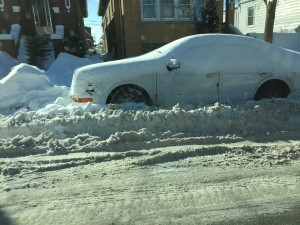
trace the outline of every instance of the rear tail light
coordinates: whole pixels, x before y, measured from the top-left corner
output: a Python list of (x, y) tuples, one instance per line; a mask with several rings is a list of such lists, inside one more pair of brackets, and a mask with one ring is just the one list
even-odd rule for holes
[(94, 100), (91, 98), (76, 98), (72, 97), (72, 100), (75, 102), (80, 103), (91, 102)]

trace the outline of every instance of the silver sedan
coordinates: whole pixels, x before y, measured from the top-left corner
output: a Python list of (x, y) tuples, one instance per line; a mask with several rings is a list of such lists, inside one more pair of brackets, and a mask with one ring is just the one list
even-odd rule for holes
[(250, 37), (220, 34), (203, 34), (190, 36), (179, 39), (149, 53), (137, 57), (85, 66), (75, 71), (72, 82), (70, 94), (74, 102), (84, 103), (89, 102), (100, 104), (116, 104), (128, 102), (143, 102), (148, 105), (152, 104), (166, 106), (170, 106), (177, 103), (199, 105), (225, 101), (239, 102), (253, 99), (258, 100), (265, 98), (285, 98), (291, 92), (300, 90), (300, 53), (291, 51)]

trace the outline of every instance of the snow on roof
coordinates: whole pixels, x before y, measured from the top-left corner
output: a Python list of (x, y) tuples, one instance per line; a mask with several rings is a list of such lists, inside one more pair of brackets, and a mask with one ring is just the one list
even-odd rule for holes
[(0, 34), (0, 40), (13, 40), (13, 38), (11, 34)]
[(21, 26), (18, 24), (12, 24), (11, 27), (11, 31), (10, 33), (14, 41), (15, 45), (19, 44), (18, 43), (19, 38), (21, 30)]
[(11, 26), (11, 30), (10, 34), (0, 34), (0, 40), (13, 40), (15, 45), (17, 45), (20, 33), (20, 30), (21, 28), (19, 24), (14, 24), (12, 25)]

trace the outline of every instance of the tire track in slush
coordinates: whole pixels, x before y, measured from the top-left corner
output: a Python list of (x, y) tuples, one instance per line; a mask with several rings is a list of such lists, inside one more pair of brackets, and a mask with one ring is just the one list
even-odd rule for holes
[[(261, 181), (260, 185), (243, 184), (243, 181), (230, 185), (224, 184), (222, 188), (217, 186), (209, 186), (195, 190), (183, 189), (176, 190), (174, 189), (167, 193), (162, 193), (151, 190), (140, 192), (134, 192), (127, 190), (116, 195), (105, 194), (97, 197), (84, 197), (66, 201), (60, 200), (60, 205), (56, 208), (49, 210), (48, 205), (38, 204), (41, 209), (25, 213), (19, 220), (19, 225), (32, 224), (32, 220), (36, 222), (35, 224), (42, 224), (42, 221), (49, 221), (53, 224), (84, 224), (116, 224), (142, 224), (159, 224), (163, 221), (172, 221), (176, 223), (182, 221), (186, 221), (180, 224), (190, 224), (194, 222), (205, 224), (211, 224), (211, 222), (221, 222), (225, 214), (228, 219), (235, 217), (237, 213), (246, 217), (251, 217), (258, 214), (266, 214), (284, 213), (292, 209), (291, 203), (300, 205), (300, 189), (299, 180), (295, 179), (293, 183), (282, 180), (282, 184), (273, 183), (267, 179)], [(80, 220), (67, 220), (75, 214), (80, 215)], [(26, 214), (31, 216), (26, 218)]]
[[(300, 195), (298, 191), (299, 185), (279, 185), (271, 186), (268, 182), (268, 186), (260, 185), (262, 186), (251, 186), (243, 187), (235, 183), (235, 187), (220, 188), (216, 187), (209, 187), (205, 189), (191, 190), (179, 190), (164, 194), (155, 193), (151, 196), (142, 194), (138, 195), (131, 193), (133, 197), (107, 204), (104, 209), (103, 213), (109, 217), (113, 211), (114, 215), (119, 215), (118, 220), (122, 224), (126, 215), (132, 214), (133, 218), (139, 218), (139, 214), (142, 221), (149, 219), (149, 224), (155, 220), (155, 215), (161, 214), (165, 215), (184, 214), (188, 213), (192, 215), (203, 214), (210, 212), (217, 212), (221, 210), (246, 208), (244, 209), (255, 211), (268, 212), (269, 208), (268, 204), (272, 202), (277, 203), (283, 203), (296, 198), (300, 199)], [(279, 204), (275, 211), (276, 212), (280, 212), (285, 209), (283, 204)]]

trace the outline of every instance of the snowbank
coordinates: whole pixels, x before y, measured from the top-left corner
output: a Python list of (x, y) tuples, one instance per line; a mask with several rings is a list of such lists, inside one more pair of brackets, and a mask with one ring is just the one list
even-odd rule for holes
[[(0, 114), (8, 115), (13, 113), (17, 110), (24, 108), (35, 111), (46, 107), (46, 109), (41, 112), (57, 113), (66, 110), (71, 102), (69, 96), (69, 87), (71, 83), (74, 70), (83, 66), (95, 63), (102, 62), (102, 60), (98, 57), (79, 58), (75, 56), (65, 53), (61, 53), (58, 57), (52, 64), (50, 68), (46, 71), (41, 70), (36, 67), (25, 64), (20, 64), (6, 53), (0, 51)], [(61, 106), (65, 107), (61, 110)]]
[[(258, 102), (250, 102), (239, 105), (229, 105), (219, 104), (203, 107), (182, 106), (177, 105), (170, 109), (152, 108), (146, 107), (142, 109), (128, 110), (120, 109), (116, 106), (111, 105), (106, 108), (102, 108), (96, 105), (87, 104), (85, 109), (80, 107), (74, 108), (70, 106), (62, 107), (60, 113), (54, 114), (44, 114), (33, 112), (21, 111), (12, 116), (2, 118), (0, 126), (0, 156), (15, 155), (27, 155), (35, 153), (52, 154), (65, 154), (73, 152), (86, 152), (121, 151), (150, 149), (169, 146), (198, 144), (199, 145), (218, 144), (230, 142), (234, 143), (243, 140), (261, 140), (266, 141), (270, 138), (275, 137), (280, 139), (285, 137), (294, 138), (300, 131), (300, 102), (293, 100), (267, 100)], [(72, 114), (70, 115), (68, 110), (72, 110)]]
[(16, 109), (23, 107), (28, 108), (32, 110), (36, 110), (47, 105), (50, 102), (54, 102), (58, 97), (62, 96), (66, 96), (68, 89), (65, 87), (54, 86), (48, 78), (45, 72), (40, 70), (36, 67), (25, 64), (20, 64), (12, 68), (14, 69), (4, 78), (0, 82), (0, 110), (6, 112), (4, 111)]
[[(60, 53), (58, 57), (52, 64), (47, 71), (48, 76), (51, 81), (55, 84), (61, 86), (65, 86), (70, 87), (74, 70), (80, 67), (88, 65), (93, 64), (96, 62), (92, 60), (87, 58), (81, 58), (65, 53)], [(100, 62), (102, 61), (97, 61)]]
[(11, 70), (11, 68), (18, 64), (17, 60), (14, 59), (5, 52), (0, 51), (0, 79), (4, 78)]

